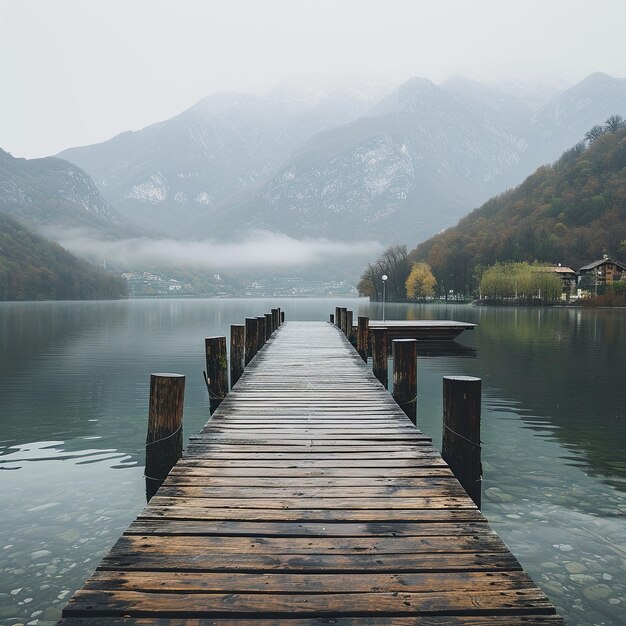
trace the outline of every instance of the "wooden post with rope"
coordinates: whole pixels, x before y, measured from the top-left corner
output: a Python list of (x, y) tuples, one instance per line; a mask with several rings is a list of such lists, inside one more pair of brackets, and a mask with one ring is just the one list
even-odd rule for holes
[(182, 431), (185, 381), (185, 375), (170, 373), (152, 373), (150, 380), (150, 389), (145, 469), (146, 491), (147, 502), (151, 499), (182, 454), (183, 442), (183, 435)]
[(467, 376), (445, 376), (443, 380), (443, 429), (442, 456), (474, 503), (480, 508), (481, 502), (482, 472), (480, 432), (481, 404), (481, 379)]

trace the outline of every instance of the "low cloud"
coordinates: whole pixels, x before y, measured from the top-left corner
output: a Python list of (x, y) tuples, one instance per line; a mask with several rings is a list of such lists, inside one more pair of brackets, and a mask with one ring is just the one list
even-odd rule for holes
[(241, 241), (229, 242), (207, 240), (199, 241), (186, 241), (170, 239), (131, 238), (120, 240), (106, 240), (82, 231), (74, 231), (53, 237), (63, 246), (76, 255), (128, 267), (157, 267), (162, 266), (206, 269), (249, 269), (297, 266), (309, 266), (328, 262), (334, 259), (338, 261), (362, 258), (374, 258), (382, 251), (383, 245), (375, 241), (342, 242), (325, 239), (295, 239), (284, 234), (258, 231)]

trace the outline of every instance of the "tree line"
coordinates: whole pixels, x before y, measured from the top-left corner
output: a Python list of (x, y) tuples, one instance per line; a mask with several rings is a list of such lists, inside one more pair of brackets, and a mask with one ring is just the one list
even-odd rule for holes
[[(383, 276), (387, 276), (390, 284), (385, 290), (385, 298), (389, 301), (414, 301), (430, 299), (438, 295), (446, 299), (455, 297), (454, 293), (442, 293), (438, 288), (437, 280), (427, 262), (410, 262), (403, 246), (392, 246), (385, 251), (374, 264), (369, 264), (358, 285), (358, 294), (380, 302), (383, 296)], [(539, 300), (543, 302), (554, 302), (560, 299), (563, 292), (563, 280), (545, 264), (521, 262), (498, 262), (491, 266), (479, 266), (474, 269), (477, 282), (476, 292), (460, 294), (461, 298), (488, 298), (498, 300), (510, 299), (525, 300)]]

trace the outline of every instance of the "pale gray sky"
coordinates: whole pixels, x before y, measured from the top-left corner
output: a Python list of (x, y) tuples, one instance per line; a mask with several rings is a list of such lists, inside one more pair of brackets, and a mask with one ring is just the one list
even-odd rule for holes
[(507, 67), (528, 67), (538, 74), (575, 81), (596, 70), (620, 76), (626, 75), (626, 2), (619, 0), (303, 0), (0, 0), (0, 147), (19, 157), (51, 155), (65, 148), (104, 140), (123, 130), (136, 129), (174, 115), (210, 93), (223, 90), (263, 92), (286, 78), (349, 74), (372, 75), (398, 82), (413, 76), (425, 76), (437, 82), (456, 72), (488, 77)]

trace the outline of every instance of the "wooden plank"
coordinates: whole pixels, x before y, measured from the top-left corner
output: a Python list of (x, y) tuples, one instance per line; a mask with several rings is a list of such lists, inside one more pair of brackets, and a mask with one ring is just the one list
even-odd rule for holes
[[(303, 573), (318, 572), (351, 574), (360, 571), (375, 572), (466, 571), (514, 571), (522, 569), (514, 556), (508, 551), (491, 553), (483, 552), (432, 553), (425, 551), (419, 554), (419, 558), (414, 554), (361, 554), (312, 554), (308, 553), (270, 554), (223, 553), (164, 554), (159, 552), (143, 551), (140, 559), (136, 553), (111, 552), (102, 561), (98, 569), (105, 570), (130, 570), (176, 572), (184, 571), (265, 572), (278, 572)], [(164, 575), (165, 586), (171, 578)]]
[(431, 615), (463, 612), (476, 615), (494, 613), (500, 615), (527, 613), (554, 613), (554, 609), (542, 592), (537, 587), (530, 589), (460, 592), (433, 592), (426, 594), (404, 593), (268, 594), (226, 594), (146, 593), (116, 590), (80, 590), (73, 596), (64, 610), (64, 615), (79, 615), (95, 611), (107, 615), (126, 615), (149, 616), (163, 613), (169, 616), (191, 617), (195, 615), (205, 617), (222, 617), (229, 614), (236, 616), (257, 615), (262, 612), (273, 616), (316, 615), (343, 611), (364, 616), (382, 614), (399, 616), (406, 615)]
[(147, 558), (151, 555), (167, 558), (188, 558), (196, 555), (241, 553), (247, 556), (259, 554), (280, 555), (293, 554), (332, 555), (340, 553), (344, 555), (357, 554), (402, 554), (478, 552), (507, 552), (507, 548), (496, 534), (476, 533), (468, 535), (388, 536), (333, 537), (263, 536), (218, 536), (214, 535), (196, 536), (123, 535), (111, 549), (110, 557), (138, 555)]
[(197, 520), (144, 519), (140, 518), (134, 521), (125, 533), (143, 535), (149, 534), (168, 535), (215, 535), (279, 536), (283, 537), (292, 536), (306, 537), (311, 536), (340, 537), (377, 536), (413, 536), (494, 534), (487, 522), (451, 521), (446, 523), (394, 522), (373, 522), (367, 523), (351, 522), (326, 522), (322, 523), (308, 522), (264, 522), (256, 520), (249, 521)]
[(448, 489), (452, 485), (458, 491), (458, 487), (453, 476), (437, 477), (426, 476), (401, 479), (394, 477), (349, 477), (341, 476), (332, 478), (322, 477), (296, 478), (292, 477), (270, 478), (257, 476), (241, 477), (217, 477), (200, 473), (191, 470), (187, 472), (170, 474), (165, 482), (165, 486), (169, 487), (188, 486), (244, 488), (252, 487), (257, 488), (309, 488), (313, 487), (318, 488), (331, 487), (335, 488), (358, 487), (368, 488), (386, 486), (394, 488), (413, 488), (417, 489), (443, 487)]
[(216, 486), (212, 485), (202, 486), (177, 483), (173, 481), (161, 488), (159, 492), (162, 497), (238, 499), (258, 499), (261, 493), (264, 499), (275, 498), (282, 499), (285, 503), (294, 498), (324, 498), (328, 499), (335, 498), (345, 501), (348, 490), (351, 498), (367, 499), (372, 498), (411, 498), (464, 496), (464, 491), (453, 478), (433, 485), (425, 485), (421, 487), (403, 486), (392, 484), (373, 486), (352, 486), (349, 490), (344, 486), (324, 486), (320, 487), (301, 484), (295, 487), (283, 486), (266, 486), (261, 489), (257, 486)]
[(557, 615), (523, 615), (491, 616), (441, 615), (435, 616), (390, 617), (385, 616), (367, 617), (328, 617), (324, 616), (303, 618), (272, 618), (256, 617), (248, 619), (214, 618), (118, 617), (80, 617), (64, 618), (59, 621), (59, 626), (227, 626), (327, 626), (331, 623), (335, 626), (564, 626), (564, 621)]
[[(343, 574), (259, 574), (218, 572), (179, 572), (167, 582), (167, 593), (208, 593), (229, 591), (235, 593), (382, 593), (404, 592), (423, 593), (467, 590), (484, 592), (503, 590), (528, 589), (534, 587), (532, 579), (523, 571), (509, 572), (490, 571), (486, 572), (430, 572), (426, 573), (406, 572), (401, 574), (383, 573), (360, 573), (347, 576)], [(111, 590), (149, 592), (163, 592), (163, 576), (161, 572), (114, 571), (96, 571), (86, 582), (83, 588), (91, 590)]]
[(552, 605), (527, 575), (460, 486), (426, 435), (414, 427), (336, 327), (326, 324), (286, 324), (261, 348), (200, 434), (192, 438), (185, 453), (157, 493), (63, 610), (65, 626), (206, 626), (210, 624), (280, 624), (298, 626), (317, 624), (481, 625), (562, 624)]
[(299, 480), (303, 478), (310, 479), (344, 480), (349, 485), (351, 480), (363, 482), (367, 484), (375, 484), (375, 481), (396, 481), (400, 484), (407, 479), (421, 477), (452, 477), (450, 470), (443, 466), (431, 466), (427, 464), (423, 466), (407, 468), (386, 468), (382, 478), (380, 468), (365, 467), (309, 469), (305, 467), (291, 467), (283, 468), (265, 467), (261, 468), (229, 467), (194, 465), (184, 465), (179, 463), (172, 471), (169, 476), (173, 478), (179, 476), (225, 478), (238, 481), (242, 486), (246, 484), (245, 478), (257, 477), (262, 480), (272, 478)]
[(183, 506), (189, 508), (221, 508), (267, 510), (271, 509), (288, 510), (312, 509), (321, 510), (326, 509), (336, 511), (344, 509), (362, 509), (371, 511), (377, 509), (388, 511), (395, 509), (409, 510), (418, 509), (444, 509), (457, 508), (476, 509), (474, 503), (465, 496), (457, 497), (438, 496), (434, 497), (373, 497), (365, 498), (353, 497), (319, 498), (312, 500), (306, 497), (278, 498), (264, 498), (260, 497), (237, 500), (229, 498), (221, 498), (195, 497), (191, 498), (179, 497), (169, 497), (158, 495), (153, 497), (150, 503), (151, 507)]
[(480, 521), (485, 519), (477, 509), (454, 509), (446, 507), (439, 509), (349, 509), (283, 509), (227, 508), (213, 508), (188, 506), (172, 498), (168, 503), (150, 504), (139, 514), (139, 518), (156, 519), (164, 518), (194, 520), (248, 520), (271, 521), (291, 521), (304, 522), (308, 521), (369, 522), (412, 521), (428, 522), (453, 521)]

